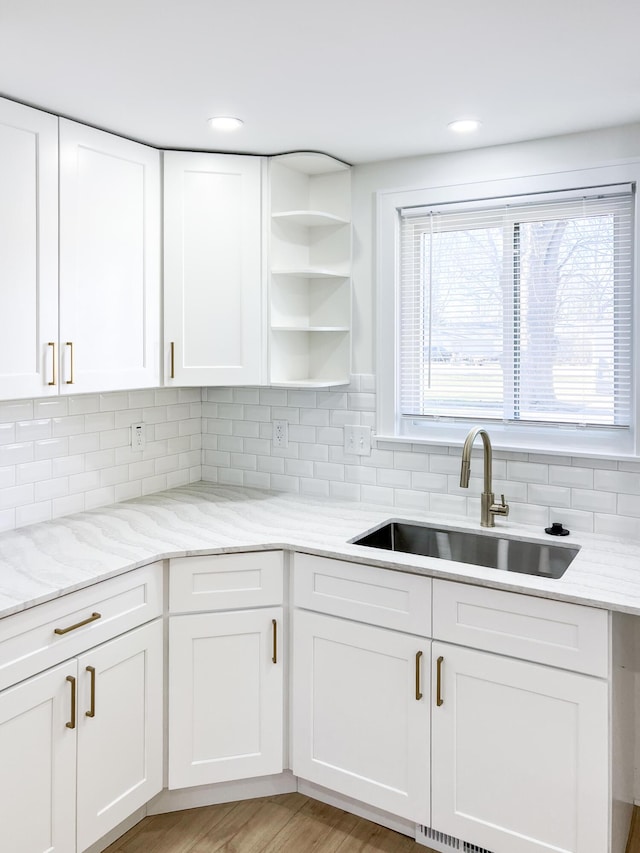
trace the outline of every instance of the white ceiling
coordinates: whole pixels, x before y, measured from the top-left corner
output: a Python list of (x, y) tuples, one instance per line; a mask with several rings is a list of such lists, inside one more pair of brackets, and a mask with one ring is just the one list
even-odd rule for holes
[[(0, 0), (0, 94), (164, 148), (227, 150), (268, 154), (297, 149), (321, 150), (353, 163), (496, 144), (640, 121), (639, 0), (436, 0), (138, 0)], [(205, 121), (215, 113), (243, 117), (245, 126), (234, 134), (214, 134)], [(484, 125), (474, 138), (455, 136), (446, 128), (447, 122), (466, 115), (480, 118)]]

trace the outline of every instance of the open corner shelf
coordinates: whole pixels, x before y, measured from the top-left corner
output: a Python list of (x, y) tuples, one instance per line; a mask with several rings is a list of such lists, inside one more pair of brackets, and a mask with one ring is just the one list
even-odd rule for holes
[(271, 229), (270, 240), (270, 385), (307, 388), (347, 384), (350, 380), (351, 356), (351, 204), (350, 167), (334, 158), (314, 152), (301, 152), (270, 158)]

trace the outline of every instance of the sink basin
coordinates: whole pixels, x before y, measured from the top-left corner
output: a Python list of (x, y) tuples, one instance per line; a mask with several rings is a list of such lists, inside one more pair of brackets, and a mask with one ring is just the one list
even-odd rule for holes
[(465, 531), (448, 530), (424, 525), (394, 521), (388, 523), (353, 540), (352, 544), (437, 558), (502, 570), (557, 579), (562, 576), (579, 551), (578, 547), (524, 541), (498, 536)]

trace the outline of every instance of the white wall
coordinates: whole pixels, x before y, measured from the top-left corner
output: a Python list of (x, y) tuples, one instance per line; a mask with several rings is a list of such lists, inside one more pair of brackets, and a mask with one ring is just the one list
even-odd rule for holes
[(376, 282), (375, 257), (375, 200), (377, 191), (425, 187), (448, 186), (555, 172), (563, 172), (616, 163), (640, 158), (640, 123), (620, 127), (469, 151), (385, 161), (354, 167), (352, 176), (354, 237), (354, 338), (353, 369), (355, 373), (374, 373), (376, 368), (374, 343), (375, 327), (375, 288), (386, 284)]

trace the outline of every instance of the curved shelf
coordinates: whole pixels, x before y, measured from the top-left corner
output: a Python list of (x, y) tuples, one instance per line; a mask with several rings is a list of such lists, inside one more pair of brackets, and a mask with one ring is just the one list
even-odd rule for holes
[(288, 210), (286, 211), (276, 212), (272, 213), (272, 219), (308, 227), (317, 227), (340, 226), (349, 224), (350, 220), (324, 211), (316, 210)]
[(349, 274), (345, 272), (323, 268), (310, 268), (312, 267), (302, 268), (295, 267), (293, 268), (273, 268), (271, 271), (272, 275), (276, 275), (288, 277), (311, 278), (333, 278), (340, 279), (348, 278)]
[(272, 325), (271, 327), (272, 331), (295, 332), (350, 332), (350, 326), (320, 326), (298, 325)]
[(326, 380), (300, 379), (301, 380), (272, 380), (269, 387), (294, 388), (323, 388), (350, 384), (350, 378), (346, 377), (341, 377), (336, 379)]

